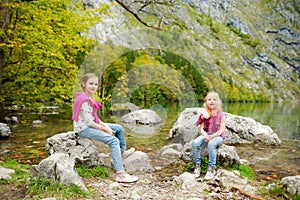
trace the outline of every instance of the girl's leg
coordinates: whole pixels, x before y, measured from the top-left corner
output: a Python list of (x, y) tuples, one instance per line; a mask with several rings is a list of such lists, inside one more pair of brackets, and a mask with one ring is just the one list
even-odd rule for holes
[(126, 143), (125, 139), (124, 130), (120, 124), (118, 124), (108, 123), (107, 125), (114, 131), (115, 135), (115, 138), (116, 136), (119, 140), (120, 146), (120, 148), (122, 152), (126, 151)]
[(124, 170), (124, 166), (123, 166), (121, 154), (120, 145), (119, 139), (106, 133), (107, 132), (100, 131), (100, 130), (88, 127), (88, 128), (85, 129), (79, 132), (78, 134), (80, 137), (84, 137), (102, 142), (105, 144), (109, 145), (115, 169), (117, 170), (115, 171), (120, 171)]
[(192, 152), (193, 160), (194, 164), (200, 166), (201, 162), (201, 156), (200, 158), (201, 152), (201, 145), (203, 144), (204, 138), (201, 134), (200, 136), (199, 136), (195, 139), (193, 140), (192, 145)]
[(209, 161), (208, 166), (212, 168), (216, 168), (217, 151), (217, 148), (222, 144), (224, 139), (222, 137), (218, 136), (219, 137), (216, 137), (212, 139), (208, 142), (208, 153)]

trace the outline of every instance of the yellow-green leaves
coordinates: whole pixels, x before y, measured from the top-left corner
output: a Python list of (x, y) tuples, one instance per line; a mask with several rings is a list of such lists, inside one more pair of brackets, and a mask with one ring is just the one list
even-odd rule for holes
[[(20, 104), (24, 104), (36, 102), (59, 101), (67, 101), (71, 99), (72, 87), (78, 69), (81, 63), (92, 47), (94, 43), (86, 34), (89, 30), (95, 23), (100, 21), (98, 17), (106, 14), (107, 6), (98, 8), (94, 10), (88, 9), (84, 10), (81, 2), (74, 1), (54, 0), (40, 0), (38, 1), (23, 1), (18, 3), (14, 2), (6, 5), (6, 8), (11, 11), (11, 16), (9, 25), (7, 29), (0, 32), (1, 36), (0, 49), (4, 56), (3, 65), (0, 69), (2, 73), (2, 81), (0, 78), (0, 91), (1, 101), (8, 101)], [(94, 13), (99, 11), (99, 16)]]

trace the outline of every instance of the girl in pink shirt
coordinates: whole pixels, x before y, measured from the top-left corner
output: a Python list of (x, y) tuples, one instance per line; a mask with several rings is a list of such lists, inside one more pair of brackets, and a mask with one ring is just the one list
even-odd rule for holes
[(208, 117), (204, 117), (204, 115), (200, 114), (199, 118), (196, 125), (200, 125), (200, 133), (202, 134), (192, 141), (192, 151), (193, 161), (195, 166), (194, 175), (195, 177), (199, 177), (201, 172), (201, 152), (200, 152), (202, 144), (205, 142), (207, 143), (208, 153), (208, 159), (209, 159), (207, 172), (204, 178), (205, 180), (209, 180), (214, 178), (216, 171), (215, 172), (216, 167), (217, 149), (223, 142), (225, 138), (225, 133), (226, 119), (225, 115), (221, 110), (222, 103), (217, 92), (209, 92), (204, 99), (204, 103), (206, 110), (208, 114)]
[(119, 182), (128, 182), (126, 183), (134, 182), (139, 179), (135, 176), (130, 175), (125, 172), (122, 160), (122, 154), (129, 153), (126, 150), (126, 144), (124, 135), (124, 131), (121, 125), (117, 124), (110, 124), (102, 122), (97, 116), (97, 112), (102, 106), (101, 104), (93, 99), (93, 95), (96, 93), (98, 86), (98, 78), (95, 74), (91, 73), (86, 73), (82, 78), (81, 85), (83, 93), (77, 92), (73, 108), (73, 113), (72, 118), (74, 121), (74, 130), (80, 137), (84, 137), (102, 142), (109, 145), (113, 161), (114, 166), (116, 170), (115, 180)]

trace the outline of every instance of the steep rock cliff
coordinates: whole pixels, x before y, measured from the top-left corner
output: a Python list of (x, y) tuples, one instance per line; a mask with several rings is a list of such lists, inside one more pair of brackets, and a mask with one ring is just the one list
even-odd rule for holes
[[(151, 7), (138, 14), (148, 20), (154, 12), (161, 20), (159, 25), (163, 30), (151, 30), (139, 22), (130, 14), (117, 4), (111, 4), (111, 11), (113, 16), (106, 19), (93, 29), (93, 36), (99, 38), (100, 43), (110, 40), (115, 44), (125, 46), (134, 49), (149, 48), (149, 46), (156, 48), (166, 47), (171, 51), (180, 55), (180, 48), (191, 56), (194, 67), (203, 68), (204, 76), (208, 74), (207, 81), (212, 89), (214, 86), (215, 76), (220, 76), (223, 81), (229, 80), (238, 87), (247, 88), (254, 93), (263, 93), (273, 100), (298, 100), (300, 93), (300, 64), (299, 53), (300, 49), (299, 18), (299, 4), (294, 0), (279, 1), (249, 0), (244, 1), (232, 0), (185, 0), (174, 3), (172, 7)], [(176, 39), (171, 40), (174, 44), (178, 38), (182, 44), (160, 45), (163, 41), (154, 42), (153, 35), (162, 31), (168, 32)], [(101, 3), (111, 3), (114, 1), (100, 0), (91, 1), (85, 0), (86, 5), (97, 7)], [(127, 0), (126, 3), (131, 3), (133, 10), (139, 8), (134, 6), (133, 1)], [(157, 22), (153, 21), (153, 25), (158, 26)], [(135, 41), (139, 45), (134, 46)], [(147, 45), (148, 41), (152, 44)]]

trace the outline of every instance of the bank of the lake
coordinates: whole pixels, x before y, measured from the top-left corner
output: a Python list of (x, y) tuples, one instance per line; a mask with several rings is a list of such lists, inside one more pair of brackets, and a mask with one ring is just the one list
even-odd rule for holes
[[(270, 126), (283, 142), (281, 147), (273, 147), (252, 145), (248, 146), (237, 146), (238, 153), (241, 158), (250, 160), (254, 164), (253, 167), (259, 172), (270, 171), (279, 168), (288, 171), (292, 174), (300, 172), (300, 157), (295, 153), (300, 151), (299, 140), (300, 142), (300, 103), (227, 103), (223, 105), (225, 111), (237, 115), (250, 117), (263, 124)], [(28, 117), (24, 115), (18, 115), (20, 122), (17, 126), (10, 126), (12, 133), (10, 138), (5, 140), (0, 140), (0, 146), (1, 160), (14, 159), (22, 163), (33, 164), (37, 164), (43, 159), (48, 156), (45, 150), (46, 139), (56, 134), (69, 131), (73, 129), (73, 123), (71, 119), (71, 111), (70, 107), (66, 107), (61, 114), (55, 115), (44, 115), (48, 119), (40, 126), (32, 126), (32, 120), (36, 119), (40, 116), (34, 115)], [(172, 127), (176, 120), (180, 110), (176, 105), (162, 106), (156, 111), (164, 117), (164, 123), (159, 132), (150, 137), (140, 137), (133, 135), (127, 130), (127, 144), (145, 152), (153, 152), (173, 141), (167, 139), (168, 132)], [(112, 122), (118, 121), (118, 116), (111, 115), (109, 111), (103, 110), (100, 114), (103, 121)]]

